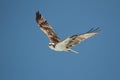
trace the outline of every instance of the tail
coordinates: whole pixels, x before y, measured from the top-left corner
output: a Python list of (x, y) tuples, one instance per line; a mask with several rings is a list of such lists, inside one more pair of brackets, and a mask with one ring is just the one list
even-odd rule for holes
[(77, 54), (80, 53), (71, 49), (68, 51), (70, 51), (72, 52)]

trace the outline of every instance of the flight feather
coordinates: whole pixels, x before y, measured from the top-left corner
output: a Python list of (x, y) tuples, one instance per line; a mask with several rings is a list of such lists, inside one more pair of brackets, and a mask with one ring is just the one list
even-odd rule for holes
[(36, 13), (36, 21), (42, 31), (46, 34), (49, 39), (51, 43), (55, 43), (56, 44), (61, 41), (61, 40), (54, 31), (51, 26), (44, 18), (40, 13), (39, 11), (37, 12)]

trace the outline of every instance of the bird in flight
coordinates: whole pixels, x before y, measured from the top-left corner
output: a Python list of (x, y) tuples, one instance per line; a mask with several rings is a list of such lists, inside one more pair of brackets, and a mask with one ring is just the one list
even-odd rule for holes
[(62, 40), (59, 38), (57, 34), (56, 34), (51, 26), (45, 19), (38, 10), (36, 13), (36, 21), (42, 31), (46, 34), (50, 41), (49, 46), (48, 44), (49, 48), (51, 48), (53, 50), (58, 51), (62, 51), (71, 52), (78, 53), (78, 52), (71, 49), (72, 47), (76, 45), (89, 38), (97, 34), (98, 34), (99, 30), (100, 31), (99, 27), (97, 28), (93, 28), (86, 32), (87, 33), (80, 34), (76, 34), (66, 38), (67, 39)]

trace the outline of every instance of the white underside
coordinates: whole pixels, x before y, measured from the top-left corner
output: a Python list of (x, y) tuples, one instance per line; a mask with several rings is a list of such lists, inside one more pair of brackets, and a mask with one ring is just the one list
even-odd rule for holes
[(79, 53), (78, 52), (71, 49), (66, 48), (66, 46), (69, 40), (65, 40), (61, 42), (57, 44), (56, 43), (55, 49), (53, 46), (49, 46), (49, 48), (53, 49), (51, 50), (60, 51), (66, 51), (66, 52), (70, 51), (75, 53)]
[(61, 42), (57, 44), (56, 43), (55, 49), (53, 46), (49, 46), (49, 48), (53, 49), (51, 50), (60, 51), (67, 51), (66, 46), (65, 48), (66, 45)]

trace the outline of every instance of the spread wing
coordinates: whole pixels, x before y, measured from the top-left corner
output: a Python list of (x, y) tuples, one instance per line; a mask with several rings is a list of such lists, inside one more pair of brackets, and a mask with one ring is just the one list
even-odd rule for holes
[(36, 12), (36, 21), (38, 25), (39, 25), (41, 30), (46, 34), (49, 39), (51, 43), (55, 43), (56, 44), (61, 41), (60, 39), (54, 31), (50, 25), (39, 12), (40, 11)]
[(66, 44), (66, 48), (68, 48), (68, 49), (72, 47), (73, 46), (74, 46), (82, 41), (84, 41), (84, 40), (89, 38), (97, 34), (100, 30), (99, 28), (94, 29), (93, 27), (92, 29), (91, 29), (87, 32), (83, 34), (74, 35), (65, 39), (63, 42)]

